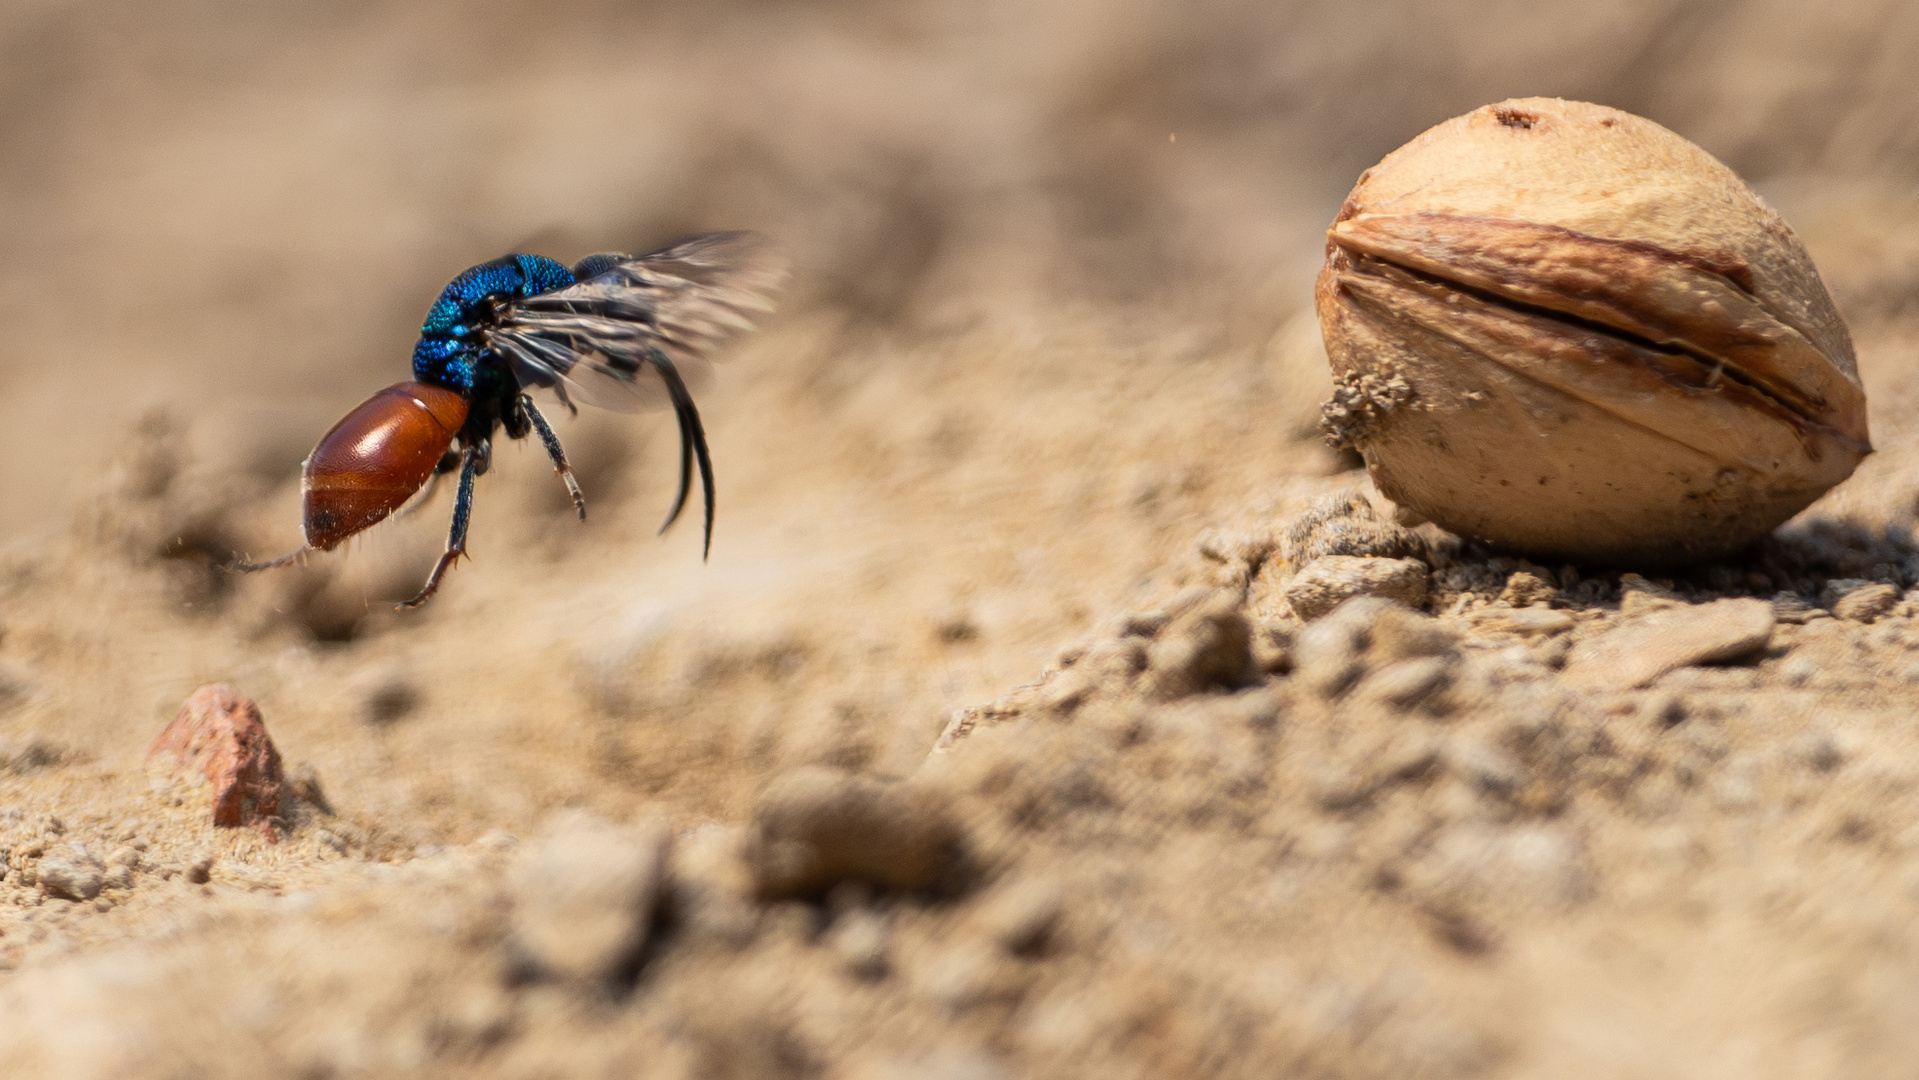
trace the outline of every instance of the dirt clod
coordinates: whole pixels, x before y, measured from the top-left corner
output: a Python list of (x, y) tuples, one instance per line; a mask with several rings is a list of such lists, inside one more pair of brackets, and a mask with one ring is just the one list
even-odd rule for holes
[(1337, 697), (1364, 679), (1366, 694), (1405, 708), (1418, 702), (1449, 682), (1457, 668), (1455, 636), (1433, 619), (1381, 598), (1363, 597), (1345, 603), (1332, 614), (1300, 630), (1294, 648), (1295, 676), (1304, 686), (1324, 697)]
[(1500, 601), (1519, 608), (1537, 604), (1547, 604), (1558, 595), (1558, 587), (1542, 573), (1520, 570), (1510, 575), (1499, 597)]
[(1166, 701), (1212, 688), (1234, 688), (1252, 681), (1254, 674), (1251, 626), (1235, 599), (1224, 595), (1188, 610), (1172, 622), (1147, 650), (1150, 694)]
[(508, 876), (513, 905), (511, 948), (529, 975), (598, 986), (630, 979), (646, 942), (662, 892), (671, 835), (664, 822), (654, 821), (631, 827), (620, 827), (583, 812), (567, 812), (553, 819), (515, 859)]
[(1393, 600), (1416, 607), (1425, 600), (1429, 569), (1419, 560), (1328, 555), (1308, 564), (1284, 586), (1284, 597), (1297, 617), (1308, 621), (1319, 618), (1351, 598), (1366, 596)]
[(1359, 491), (1321, 497), (1288, 524), (1281, 537), (1280, 552), (1285, 562), (1295, 568), (1327, 556), (1370, 557), (1392, 559), (1415, 557), (1422, 553), (1422, 545), (1414, 533), (1392, 522), (1381, 519), (1366, 498)]
[(978, 919), (986, 933), (1000, 947), (1013, 955), (1030, 956), (1044, 951), (1059, 925), (1065, 908), (1065, 897), (1057, 882), (1047, 879), (1035, 879), (1015, 883), (992, 894), (984, 902)]
[(1889, 612), (1900, 601), (1900, 593), (1894, 586), (1880, 582), (1868, 583), (1859, 583), (1843, 592), (1829, 605), (1834, 617), (1853, 621), (1870, 623)]
[(757, 800), (745, 856), (759, 897), (771, 899), (814, 895), (851, 877), (894, 889), (926, 889), (947, 880), (962, 862), (962, 833), (934, 792), (917, 785), (884, 783), (816, 767), (797, 769), (773, 781)]
[(1575, 646), (1566, 660), (1565, 682), (1568, 686), (1590, 688), (1605, 686), (1637, 687), (1645, 685), (1669, 671), (1688, 665), (1723, 662), (1753, 655), (1770, 641), (1775, 620), (1772, 605), (1762, 600), (1728, 599), (1695, 606), (1676, 606), (1658, 610)]
[(82, 844), (62, 844), (47, 852), (39, 861), (37, 869), (38, 881), (42, 889), (50, 895), (72, 900), (92, 900), (99, 894), (106, 881), (104, 869), (98, 860)]

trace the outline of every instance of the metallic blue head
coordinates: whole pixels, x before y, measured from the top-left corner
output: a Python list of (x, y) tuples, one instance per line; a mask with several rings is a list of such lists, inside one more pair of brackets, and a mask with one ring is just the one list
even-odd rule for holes
[(576, 278), (563, 265), (541, 256), (514, 254), (474, 266), (452, 280), (432, 306), (424, 322), (412, 361), (415, 379), (470, 395), (495, 389), (489, 384), (500, 380), (502, 374), (483, 361), (482, 333), (488, 328), (499, 304), (549, 292), (574, 284)]

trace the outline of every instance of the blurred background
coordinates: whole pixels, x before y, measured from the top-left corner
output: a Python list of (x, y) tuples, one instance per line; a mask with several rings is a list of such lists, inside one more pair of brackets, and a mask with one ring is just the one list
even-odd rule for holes
[[(556, 799), (682, 797), (702, 813), (737, 812), (768, 768), (819, 759), (896, 775), (913, 769), (949, 714), (1023, 682), (1109, 610), (1150, 599), (1206, 525), (1346, 469), (1314, 430), (1328, 381), (1309, 298), (1327, 224), (1360, 171), (1435, 122), (1507, 96), (1569, 95), (1645, 114), (1719, 155), (1775, 201), (1806, 240), (1860, 340), (1882, 464), (1900, 460), (1913, 397), (1908, 319), (1919, 285), (1919, 4), (1658, 0), (1476, 3), (1090, 0), (384, 4), (13, 2), (0, 20), (0, 432), (0, 550), (59, 565), (13, 572), (62, 612), (36, 639), (16, 617), (10, 642), (51, 704), (34, 720), (108, 753), (207, 680), (246, 677), (361, 767), (368, 803), (436, 807), (435, 829), (475, 832), (500, 815), (523, 823)], [(511, 249), (572, 260), (595, 250), (645, 250), (708, 228), (760, 228), (785, 245), (796, 272), (779, 314), (732, 349), (700, 392), (720, 480), (718, 530), (705, 565), (692, 527), (654, 539), (676, 476), (677, 441), (664, 417), (586, 412), (559, 422), (592, 508), (582, 528), (538, 449), (504, 446), (478, 492), (468, 561), (425, 612), (397, 616), (444, 542), (449, 495), (302, 568), (237, 579), (216, 569), (236, 551), (272, 556), (299, 544), (299, 462), (333, 422), (380, 387), (402, 380), (423, 311), (454, 273)], [(425, 755), (457, 724), (465, 759), (382, 757), (348, 734), (396, 700), (419, 705), (408, 735)], [(587, 729), (599, 777), (577, 775), (581, 748), (548, 741)]]
[[(1152, 598), (1210, 522), (1296, 494), (1347, 468), (1314, 430), (1328, 381), (1309, 302), (1326, 224), (1360, 171), (1435, 122), (1507, 96), (1563, 94), (1649, 115), (1720, 156), (1772, 198), (1804, 236), (1860, 340), (1882, 467), (1904, 462), (1913, 398), (1911, 314), (1919, 283), (1919, 4), (1664, 0), (1475, 3), (1075, 0), (408, 4), (14, 2), (0, 18), (0, 431), (0, 543), (40, 592), (6, 638), (43, 706), (7, 722), (126, 754), (201, 681), (241, 678), (314, 735), (311, 754), (432, 835), (470, 835), (572, 798), (624, 806), (659, 796), (698, 813), (737, 814), (770, 769), (819, 760), (894, 776), (912, 771), (951, 712), (1025, 681), (1108, 612)], [(760, 228), (786, 245), (796, 272), (779, 314), (731, 350), (700, 394), (721, 492), (713, 558), (702, 565), (693, 527), (654, 539), (676, 475), (677, 442), (664, 417), (586, 413), (560, 422), (592, 511), (580, 527), (538, 449), (505, 446), (479, 489), (468, 561), (425, 612), (396, 615), (444, 543), (448, 496), (304, 567), (239, 579), (217, 570), (236, 550), (267, 557), (299, 544), (298, 465), (326, 428), (378, 388), (402, 379), (424, 309), (459, 270), (512, 249), (558, 257), (646, 249), (707, 228)], [(400, 751), (356, 725), (385, 725), (398, 701), (416, 712)]]
[[(0, 341), (0, 415), (12, 452), (0, 458), (0, 539), (48, 529), (110, 456), (116, 432), (164, 404), (268, 474), (293, 469), (324, 426), (374, 389), (402, 377), (420, 315), (458, 269), (513, 248), (569, 259), (593, 250), (648, 248), (698, 228), (760, 227), (785, 241), (800, 268), (788, 308), (909, 338), (1057, 314), (1066, 303), (1110, 329), (1200, 335), (1199, 351), (1261, 346), (1305, 302), (1323, 228), (1359, 171), (1427, 126), (1481, 104), (1522, 94), (1587, 98), (1645, 115), (1696, 141), (1795, 210), (1794, 179), (1843, 180), (1847, 199), (1901, 200), (1919, 160), (1919, 6), (1890, 0), (1807, 5), (1778, 0), (1485, 0), (1473, 3), (1140, 0), (630, 3), (304, 4), (13, 1), (0, 19), (0, 277), (8, 331)], [(1847, 279), (1841, 305), (1902, 302)]]
[[(1310, 301), (1327, 225), (1360, 171), (1434, 123), (1508, 96), (1565, 95), (1647, 115), (1747, 176), (1800, 232), (1855, 333), (1878, 454), (1811, 513), (1909, 530), (1919, 494), (1919, 2), (1765, 0), (708, 0), (704, 3), (0, 0), (0, 787), (5, 843), (38, 842), (42, 814), (103, 851), (146, 837), (155, 866), (219, 855), (209, 890), (145, 878), (125, 904), (29, 930), (39, 892), (8, 882), (0, 970), (51, 959), (0, 984), (73, 1011), (13, 1025), (70, 1075), (183, 1075), (150, 1048), (195, 1025), (233, 1075), (401, 1075), (459, 1024), (518, 1048), (500, 1075), (547, 1075), (568, 1053), (612, 1076), (715, 1016), (686, 1076), (815, 1075), (769, 1015), (800, 1014), (823, 1062), (882, 1033), (903, 1054), (953, 1039), (1072, 1075), (1190, 1075), (1475, 1076), (1517, 1060), (1516, 1075), (1907, 1075), (1913, 1056), (1919, 835), (1886, 811), (1917, 788), (1899, 753), (1840, 769), (1857, 736), (1908, 746), (1916, 667), (1833, 669), (1912, 662), (1900, 633), (1852, 625), (1786, 690), (1703, 683), (1677, 732), (1516, 690), (1500, 701), (1526, 740), (1558, 709), (1601, 733), (1565, 754), (1647, 778), (1644, 798), (1585, 793), (1563, 819), (1528, 822), (1457, 779), (1376, 815), (1313, 795), (1392, 752), (1426, 770), (1397, 713), (1330, 720), (1285, 693), (1154, 707), (1147, 724), (1032, 731), (972, 758), (970, 807), (1005, 874), (1065, 882), (1068, 935), (1040, 990), (1006, 989), (967, 929), (975, 906), (890, 899), (901, 979), (847, 976), (814, 937), (824, 908), (778, 904), (664, 960), (623, 1012), (501, 982), (491, 876), (451, 871), (472, 915), (370, 865), (488, 857), (562, 807), (669, 819), (687, 843), (674, 872), (701, 881), (773, 776), (819, 764), (885, 780), (914, 775), (954, 711), (1005, 696), (1120, 615), (1161, 604), (1218, 534), (1360, 480), (1314, 429), (1328, 381)], [(236, 551), (275, 556), (299, 543), (299, 462), (338, 417), (403, 378), (425, 309), (456, 272), (512, 249), (570, 260), (733, 227), (765, 230), (786, 246), (796, 270), (783, 306), (698, 388), (720, 484), (713, 557), (702, 564), (696, 520), (656, 538), (677, 477), (677, 434), (663, 415), (556, 417), (592, 510), (582, 527), (537, 446), (502, 446), (478, 488), (469, 560), (422, 612), (398, 614), (443, 545), (450, 494), (306, 566), (236, 579), (217, 568)], [(147, 788), (140, 754), (194, 687), (221, 680), (258, 701), (277, 745), (339, 812), (275, 845), (211, 828)], [(1512, 903), (1502, 945), (1388, 892), (1394, 852), (1456, 818), (1450, 834)], [(120, 953), (88, 971), (60, 959), (189, 929), (164, 979)], [(70, 1068), (99, 1009), (146, 1071)], [(269, 896), (398, 881), (389, 899), (275, 909)], [(1852, 708), (1837, 741), (1748, 709)], [(1003, 1077), (961, 1067), (844, 1075)]]

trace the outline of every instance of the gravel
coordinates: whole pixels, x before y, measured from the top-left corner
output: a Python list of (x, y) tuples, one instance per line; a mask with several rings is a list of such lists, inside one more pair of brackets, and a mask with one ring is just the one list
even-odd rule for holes
[(82, 844), (70, 843), (56, 846), (39, 859), (37, 871), (39, 884), (47, 894), (71, 900), (91, 900), (99, 894), (105, 882), (104, 867)]

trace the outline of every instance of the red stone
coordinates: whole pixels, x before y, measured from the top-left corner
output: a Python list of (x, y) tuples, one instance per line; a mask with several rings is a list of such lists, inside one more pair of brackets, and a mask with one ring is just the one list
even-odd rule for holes
[(208, 684), (195, 691), (147, 750), (147, 761), (169, 760), (178, 771), (193, 770), (201, 772), (214, 786), (213, 820), (218, 827), (254, 826), (274, 838), (284, 777), (281, 758), (266, 731), (257, 704), (223, 684)]

